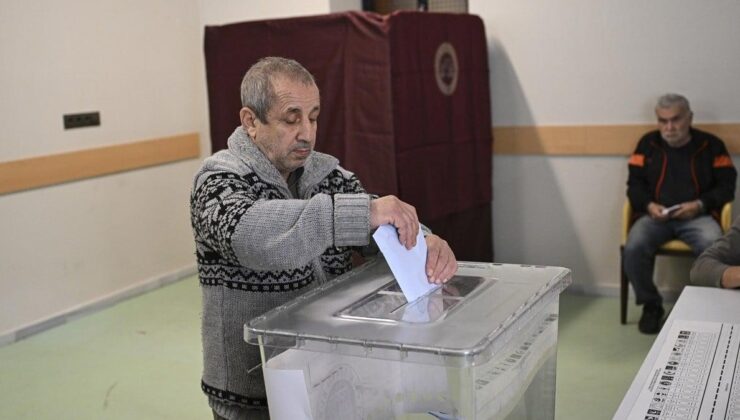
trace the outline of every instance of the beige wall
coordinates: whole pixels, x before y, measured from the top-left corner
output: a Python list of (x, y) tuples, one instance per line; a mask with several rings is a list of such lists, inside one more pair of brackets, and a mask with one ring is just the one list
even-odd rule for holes
[[(353, 6), (347, 1), (305, 1), (263, 2), (186, 0), (112, 1), (77, 0), (61, 2), (46, 0), (27, 2), (12, 0), (2, 2), (0, 17), (0, 124), (3, 128), (0, 144), (0, 162), (105, 146), (184, 133), (200, 132), (202, 155), (209, 153), (206, 92), (203, 52), (203, 25), (237, 21), (323, 13)], [(192, 159), (186, 161), (0, 196), (0, 344), (14, 340), (17, 332), (27, 333), (37, 327), (62, 322), (65, 314), (109, 302), (194, 272), (194, 255), (188, 210), (189, 184), (200, 160)], [(100, 110), (102, 126), (63, 131), (62, 114)]]
[(295, 17), (300, 16), (314, 15), (361, 9), (361, 0), (282, 0), (278, 2), (261, 0), (257, 1), (231, 0), (220, 0), (215, 2), (207, 0), (197, 0), (202, 23), (206, 25), (216, 25), (244, 21)]
[[(198, 9), (193, 0), (102, 1), (82, 0), (62, 2), (43, 0), (31, 2), (4, 1), (0, 15), (0, 75), (0, 123), (3, 127), (0, 144), (0, 162), (191, 132), (205, 133), (205, 117), (201, 111), (205, 96)], [(193, 270), (194, 263), (187, 205), (190, 179), (197, 166), (196, 158), (177, 163), (0, 196), (0, 341), (7, 340), (18, 330), (129, 291)], [(63, 131), (62, 114), (99, 110), (102, 126)]]

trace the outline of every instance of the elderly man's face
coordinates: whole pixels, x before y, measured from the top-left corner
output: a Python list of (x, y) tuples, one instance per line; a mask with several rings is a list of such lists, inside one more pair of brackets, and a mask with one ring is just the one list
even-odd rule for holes
[(260, 149), (286, 179), (291, 172), (304, 165), (315, 145), (320, 101), (319, 90), (315, 84), (308, 85), (283, 77), (278, 77), (272, 79), (273, 86), (277, 99), (268, 113), (266, 123), (259, 121), (247, 108), (243, 108), (241, 113), (242, 123), (250, 136)]
[(687, 143), (690, 139), (689, 131), (691, 126), (692, 118), (692, 113), (680, 106), (673, 106), (665, 108), (656, 108), (656, 114), (659, 128), (662, 137), (671, 147), (680, 147)]

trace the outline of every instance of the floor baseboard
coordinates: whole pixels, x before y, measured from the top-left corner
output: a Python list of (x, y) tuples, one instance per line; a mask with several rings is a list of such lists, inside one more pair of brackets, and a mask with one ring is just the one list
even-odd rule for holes
[(118, 303), (194, 275), (197, 271), (195, 263), (177, 270), (144, 281), (102, 297), (85, 303), (49, 317), (0, 335), (0, 347), (7, 345), (68, 322), (91, 314), (114, 305)]
[[(617, 285), (576, 284), (574, 283), (567, 288), (565, 292), (574, 294), (590, 296), (619, 297), (619, 286)], [(674, 303), (680, 295), (682, 289), (659, 287), (659, 291), (665, 302)], [(630, 286), (628, 300), (633, 303), (634, 300), (634, 295)]]

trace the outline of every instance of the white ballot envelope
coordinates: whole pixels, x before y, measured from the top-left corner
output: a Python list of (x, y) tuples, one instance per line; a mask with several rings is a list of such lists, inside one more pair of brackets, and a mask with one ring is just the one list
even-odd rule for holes
[(396, 228), (391, 225), (381, 225), (372, 236), (383, 254), (407, 301), (411, 302), (428, 293), (439, 286), (429, 282), (425, 269), (427, 254), (427, 248), (421, 227), (418, 232), (416, 245), (411, 249), (406, 249), (400, 242)]

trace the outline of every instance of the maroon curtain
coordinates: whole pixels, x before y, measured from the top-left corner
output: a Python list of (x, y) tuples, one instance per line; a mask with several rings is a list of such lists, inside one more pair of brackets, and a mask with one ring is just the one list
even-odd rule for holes
[(448, 240), (460, 260), (492, 261), (491, 220), (491, 147), (492, 143), (486, 38), (482, 21), (474, 15), (400, 12), (385, 16), (367, 12), (350, 12), (328, 15), (241, 23), (206, 27), (205, 48), (212, 144), (213, 152), (225, 147), (227, 138), (239, 123), (238, 112), (240, 108), (239, 87), (245, 71), (261, 57), (272, 55), (294, 58), (314, 74), (322, 96), (316, 149), (338, 157), (344, 167), (356, 173), (368, 191), (381, 195), (394, 194), (415, 206), (422, 221)]

